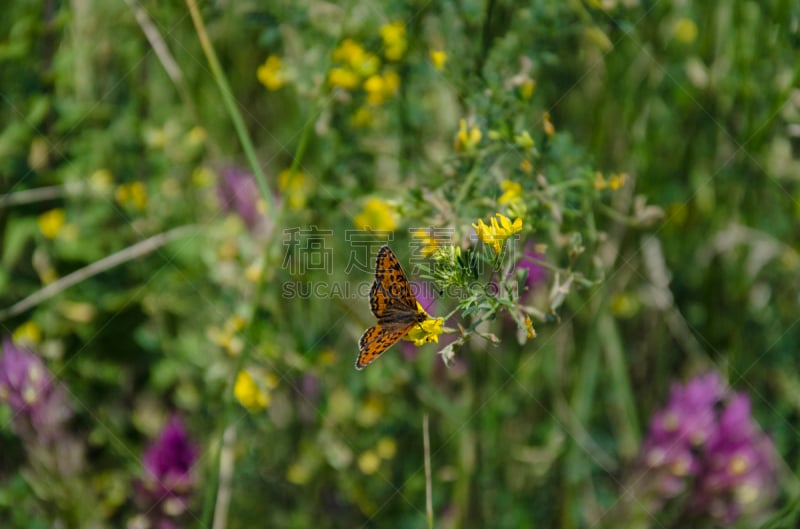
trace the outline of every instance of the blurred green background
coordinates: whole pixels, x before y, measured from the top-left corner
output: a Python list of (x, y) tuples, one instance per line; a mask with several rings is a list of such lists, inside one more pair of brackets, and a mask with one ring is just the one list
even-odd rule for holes
[[(35, 354), (63, 392), (70, 414), (44, 437), (32, 405), (15, 409), (9, 391), (26, 395), (8, 360), (0, 419), (0, 523), (4, 527), (494, 527), (796, 527), (799, 508), (800, 330), (800, 5), (790, 1), (747, 2), (617, 1), (202, 2), (13, 0), (0, 21), (0, 319), (3, 336)], [(476, 247), (473, 224), (499, 213), (524, 221), (517, 248), (537, 256), (528, 269), (528, 291), (514, 291), (501, 303), (475, 294), (473, 312), (457, 311), (459, 299), (434, 293), (425, 308), (436, 318), (455, 311), (437, 345), (398, 344), (365, 371), (353, 370), (360, 335), (373, 321), (366, 295), (383, 229), (412, 281), (422, 277), (419, 228), (445, 230), (437, 246)], [(775, 444), (770, 498), (727, 518), (712, 506), (748, 503), (735, 491), (723, 490), (708, 508), (692, 506), (693, 474), (683, 474), (678, 494), (647, 486), (657, 473), (639, 473), (653, 415), (670, 399), (670, 385), (716, 370), (733, 390), (748, 395), (754, 428)], [(192, 468), (164, 490), (148, 481), (147, 447), (157, 446), (167, 467), (179, 459)], [(362, 285), (359, 295), (287, 295), (286, 285)], [(302, 244), (323, 241), (330, 267), (297, 267), (308, 246), (293, 246), (295, 232)], [(473, 278), (480, 284), (513, 285), (514, 257), (506, 258), (504, 273)], [(169, 417), (180, 417), (171, 441), (156, 442)], [(373, 244), (350, 270), (361, 235)], [(25, 381), (42, 381), (41, 371), (26, 369)], [(441, 351), (455, 355), (446, 368)], [(55, 447), (71, 447), (67, 460)]]

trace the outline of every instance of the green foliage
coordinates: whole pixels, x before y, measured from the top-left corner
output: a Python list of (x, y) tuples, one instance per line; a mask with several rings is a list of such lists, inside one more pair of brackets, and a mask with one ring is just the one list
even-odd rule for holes
[[(239, 2), (203, 4), (198, 25), (188, 3), (80, 0), (72, 3), (13, 2), (0, 22), (0, 190), (0, 322), (4, 333), (37, 352), (64, 389), (73, 412), (68, 433), (83, 455), (69, 475), (26, 438), (13, 412), (0, 414), (0, 525), (14, 527), (137, 527), (162, 511), (140, 503), (143, 452), (173, 412), (182, 416), (199, 452), (179, 526), (210, 527), (214, 513), (230, 527), (421, 527), (429, 488), (435, 527), (715, 527), (720, 518), (686, 509), (686, 497), (652, 507), (634, 479), (651, 415), (665, 404), (671, 383), (714, 368), (751, 399), (754, 418), (776, 443), (776, 502), (739, 520), (738, 527), (789, 527), (798, 516), (800, 448), (795, 430), (800, 400), (798, 303), (800, 255), (797, 142), (799, 10), (788, 1), (713, 3), (448, 1), (403, 3)], [(444, 333), (419, 349), (402, 340), (363, 372), (352, 369), (360, 334), (375, 321), (368, 304), (376, 248), (389, 241), (431, 318), (444, 318)], [(429, 415), (431, 479), (425, 477), (422, 422)]]

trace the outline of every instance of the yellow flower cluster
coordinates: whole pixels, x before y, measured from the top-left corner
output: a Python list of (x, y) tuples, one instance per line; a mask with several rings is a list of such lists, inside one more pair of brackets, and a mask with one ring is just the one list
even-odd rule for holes
[(387, 202), (376, 198), (371, 198), (365, 203), (363, 211), (354, 217), (354, 223), (357, 228), (361, 230), (384, 231), (392, 231), (397, 227), (398, 219), (394, 207)]
[(470, 151), (476, 148), (482, 138), (482, 133), (480, 129), (477, 125), (472, 125), (468, 127), (466, 119), (460, 119), (459, 124), (459, 130), (456, 136), (454, 148), (458, 151)]
[(271, 395), (270, 391), (277, 387), (278, 380), (276, 376), (270, 373), (265, 373), (243, 370), (238, 373), (234, 386), (234, 396), (240, 404), (251, 412), (267, 408), (271, 402)]
[(307, 177), (303, 172), (299, 171), (292, 172), (290, 169), (284, 169), (278, 176), (278, 187), (284, 197), (286, 198), (288, 207), (293, 210), (299, 210), (303, 209), (310, 193), (311, 187)]
[(623, 187), (627, 179), (627, 174), (623, 173), (614, 173), (610, 175), (608, 179), (604, 178), (603, 174), (599, 171), (595, 173), (594, 188), (597, 190), (610, 189), (615, 191)]
[(287, 79), (286, 73), (283, 67), (281, 58), (275, 55), (269, 55), (265, 61), (257, 70), (257, 78), (269, 91), (277, 91), (286, 83)]
[(369, 449), (363, 452), (357, 460), (357, 464), (362, 473), (369, 475), (374, 474), (380, 468), (381, 460), (388, 460), (395, 457), (397, 450), (396, 441), (390, 437), (382, 437), (378, 441), (373, 449)]
[(422, 248), (421, 253), (423, 257), (429, 257), (435, 253), (439, 245), (440, 241), (435, 236), (435, 234), (432, 228), (427, 229), (423, 228), (418, 228), (412, 233), (412, 237), (420, 243)]
[(245, 328), (246, 320), (238, 315), (233, 315), (226, 320), (222, 329), (215, 326), (210, 327), (207, 331), (207, 337), (213, 342), (220, 346), (231, 356), (238, 356), (244, 348), (244, 342), (238, 333)]
[(482, 219), (478, 220), (477, 224), (471, 224), (475, 229), (478, 236), (481, 241), (493, 248), (496, 254), (500, 255), (503, 244), (512, 235), (518, 233), (522, 230), (522, 218), (517, 218), (512, 222), (509, 218), (497, 212), (496, 218), (490, 218), (490, 225), (485, 224)]
[[(355, 40), (347, 38), (333, 51), (333, 59), (336, 64), (328, 73), (328, 81), (331, 86), (351, 91), (361, 87), (365, 92), (367, 105), (379, 106), (397, 93), (400, 83), (400, 76), (392, 68), (385, 68), (381, 72), (381, 59), (376, 55), (367, 51)], [(400, 22), (386, 25), (381, 28), (381, 33), (386, 49), (386, 59), (391, 60), (399, 60), (404, 53), (407, 45), (405, 38), (405, 26)], [(360, 109), (353, 117), (354, 124), (361, 126), (369, 124), (371, 117), (367, 111)]]
[(381, 27), (380, 32), (384, 46), (384, 54), (387, 59), (393, 61), (399, 61), (404, 55), (408, 45), (406, 35), (406, 29), (405, 24), (401, 21), (395, 21)]
[(498, 203), (504, 205), (511, 204), (519, 201), (522, 197), (522, 187), (519, 183), (507, 180), (501, 183), (501, 189), (503, 190), (503, 194), (498, 199)]
[(115, 198), (120, 205), (124, 207), (128, 207), (141, 210), (145, 209), (147, 202), (147, 194), (143, 183), (139, 181), (135, 182), (120, 184), (115, 191)]
[(431, 318), (418, 301), (417, 306), (418, 312), (425, 314), (428, 318), (421, 323), (413, 327), (403, 339), (413, 342), (415, 346), (419, 347), (427, 343), (438, 343), (439, 339), (439, 335), (443, 333), (443, 318)]

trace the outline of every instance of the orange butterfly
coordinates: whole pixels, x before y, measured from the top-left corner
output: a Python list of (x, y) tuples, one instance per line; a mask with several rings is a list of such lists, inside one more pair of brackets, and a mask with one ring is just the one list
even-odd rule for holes
[(396, 256), (388, 246), (383, 246), (377, 253), (375, 279), (370, 292), (370, 307), (379, 322), (375, 326), (368, 328), (361, 337), (359, 343), (360, 350), (355, 366), (359, 371), (376, 360), (379, 356), (411, 330), (416, 325), (428, 319), (426, 312), (418, 310), (418, 304), (408, 281)]

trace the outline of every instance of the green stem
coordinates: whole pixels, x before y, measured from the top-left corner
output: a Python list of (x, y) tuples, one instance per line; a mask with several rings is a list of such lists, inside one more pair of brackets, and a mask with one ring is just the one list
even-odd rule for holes
[(214, 78), (221, 93), (223, 102), (231, 119), (245, 154), (253, 172), (254, 176), (267, 209), (265, 216), (275, 215), (276, 207), (275, 200), (270, 190), (265, 176), (258, 161), (253, 144), (237, 106), (228, 82), (220, 65), (213, 47), (207, 33), (195, 0), (186, 0), (199, 40)]

